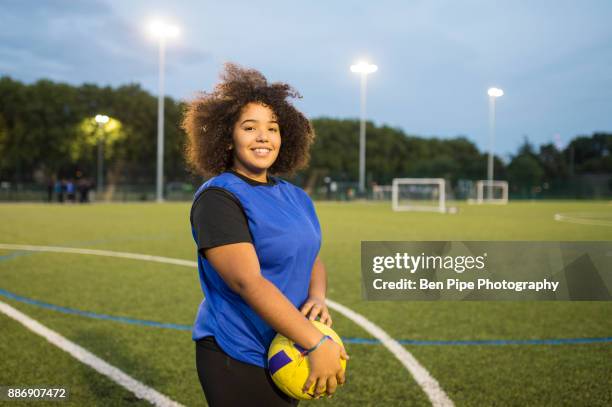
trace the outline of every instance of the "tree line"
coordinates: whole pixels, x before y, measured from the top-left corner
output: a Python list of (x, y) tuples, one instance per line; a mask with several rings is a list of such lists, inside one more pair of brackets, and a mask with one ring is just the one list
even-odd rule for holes
[[(29, 85), (5, 76), (0, 81), (0, 181), (19, 183), (42, 182), (51, 176), (72, 177), (78, 172), (95, 179), (98, 144), (103, 143), (107, 181), (116, 184), (153, 184), (155, 179), (157, 127), (157, 98), (144, 90), (136, 83), (115, 88), (86, 84), (75, 86), (43, 79)], [(443, 177), (454, 186), (461, 180), (476, 180), (486, 178), (486, 152), (479, 151), (475, 144), (463, 136), (451, 138), (426, 138), (407, 134), (401, 129), (367, 123), (366, 170), (368, 184), (388, 185), (394, 177)], [(542, 189), (553, 191), (566, 187), (578, 177), (590, 174), (612, 174), (612, 133), (597, 132), (591, 135), (579, 135), (561, 149), (551, 143), (535, 147), (527, 139), (507, 163), (496, 155), (494, 161), (496, 179), (508, 180), (513, 191), (529, 194)], [(320, 186), (326, 176), (340, 182), (355, 183), (358, 176), (358, 120), (321, 117), (312, 120), (317, 137), (312, 149), (310, 166), (293, 177), (293, 181), (308, 187)], [(188, 173), (182, 154), (185, 138), (180, 126), (184, 103), (165, 97), (165, 181), (199, 183), (199, 179)], [(112, 131), (97, 126), (93, 119), (98, 114), (106, 114), (116, 122)]]

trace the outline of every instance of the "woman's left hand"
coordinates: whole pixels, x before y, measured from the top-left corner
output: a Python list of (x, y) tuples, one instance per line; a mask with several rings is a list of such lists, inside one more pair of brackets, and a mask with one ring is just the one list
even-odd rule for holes
[(320, 316), (320, 322), (330, 327), (332, 324), (332, 320), (327, 306), (324, 299), (315, 297), (309, 297), (306, 302), (302, 305), (301, 309), (301, 313), (306, 316), (310, 320), (315, 320), (317, 316)]

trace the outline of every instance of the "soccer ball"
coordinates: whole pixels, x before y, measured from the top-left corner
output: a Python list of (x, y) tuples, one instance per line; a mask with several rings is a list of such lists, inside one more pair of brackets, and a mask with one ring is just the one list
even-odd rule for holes
[[(286, 394), (296, 399), (303, 400), (314, 399), (314, 390), (316, 383), (314, 383), (306, 393), (301, 391), (310, 373), (309, 358), (301, 354), (304, 350), (302, 347), (278, 333), (271, 343), (268, 353), (268, 365), (271, 377), (276, 385)], [(342, 347), (345, 347), (336, 332), (326, 325), (318, 321), (311, 321), (320, 331)], [(346, 369), (346, 360), (340, 359), (341, 365), (344, 372)]]

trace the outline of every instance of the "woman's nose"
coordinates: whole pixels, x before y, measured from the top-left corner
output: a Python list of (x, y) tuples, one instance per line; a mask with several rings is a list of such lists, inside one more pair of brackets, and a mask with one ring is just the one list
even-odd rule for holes
[(265, 131), (261, 130), (257, 132), (257, 135), (256, 140), (259, 141), (267, 141), (267, 135)]

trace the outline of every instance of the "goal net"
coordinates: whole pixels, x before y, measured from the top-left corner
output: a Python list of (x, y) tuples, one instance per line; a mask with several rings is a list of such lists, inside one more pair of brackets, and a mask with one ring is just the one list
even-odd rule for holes
[(508, 200), (508, 181), (496, 181), (480, 180), (476, 182), (476, 203), (480, 204), (485, 203), (507, 204)]
[(446, 213), (445, 182), (444, 178), (395, 178), (392, 184), (392, 207), (394, 211), (430, 211)]

